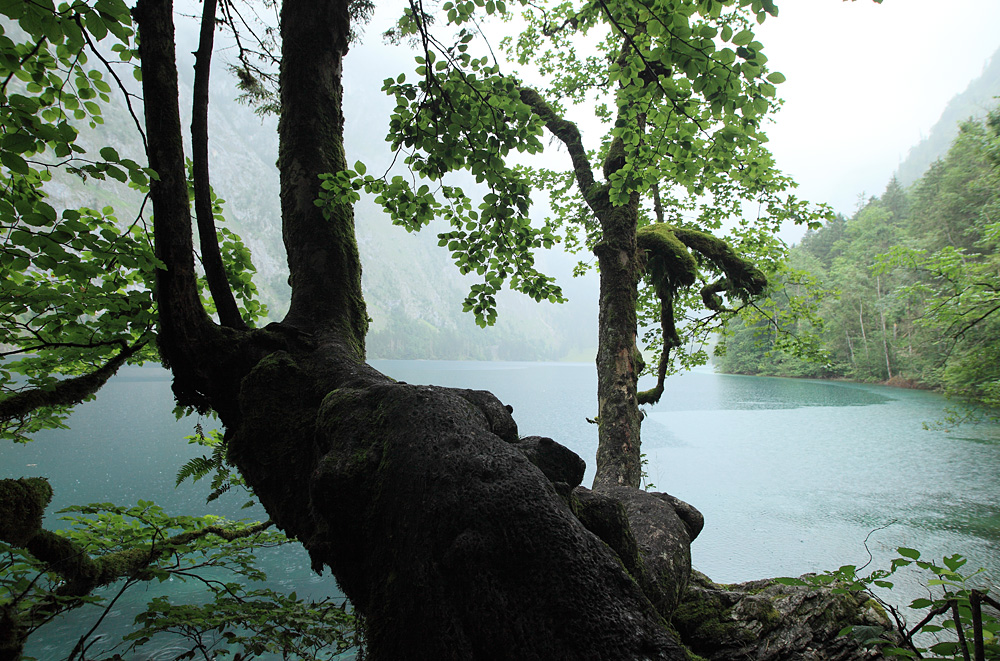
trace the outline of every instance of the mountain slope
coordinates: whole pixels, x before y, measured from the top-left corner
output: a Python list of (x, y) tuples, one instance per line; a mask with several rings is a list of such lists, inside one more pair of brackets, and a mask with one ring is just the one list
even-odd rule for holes
[(900, 165), (895, 176), (904, 187), (910, 186), (920, 178), (934, 161), (945, 155), (958, 134), (960, 123), (970, 118), (978, 119), (984, 117), (990, 108), (995, 106), (997, 97), (1000, 93), (1000, 49), (985, 64), (982, 74), (970, 83), (966, 90), (951, 99), (927, 137), (910, 149), (907, 157)]

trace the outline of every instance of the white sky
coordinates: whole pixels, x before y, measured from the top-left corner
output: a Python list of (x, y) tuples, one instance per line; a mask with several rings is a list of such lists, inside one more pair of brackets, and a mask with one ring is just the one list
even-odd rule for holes
[(783, 0), (777, 20), (769, 18), (758, 32), (772, 69), (784, 73), (788, 80), (777, 88), (779, 96), (785, 99), (785, 106), (767, 132), (779, 166), (800, 183), (798, 194), (807, 200), (826, 202), (847, 215), (855, 210), (858, 194), (879, 195), (908, 150), (927, 135), (950, 99), (980, 74), (986, 61), (1000, 45), (1000, 0), (885, 0), (880, 6), (868, 0)]
[[(855, 211), (859, 195), (879, 195), (910, 148), (927, 135), (950, 100), (980, 74), (988, 58), (1000, 47), (1000, 0), (885, 0), (881, 5), (868, 0), (778, 0), (780, 14), (757, 28), (758, 38), (764, 45), (771, 70), (784, 73), (787, 80), (777, 88), (786, 105), (766, 130), (779, 167), (801, 184), (796, 195), (813, 202), (824, 202), (848, 216)], [(372, 57), (362, 68), (374, 65), (374, 61), (394, 60), (389, 73), (412, 70), (412, 53), (386, 51), (378, 34), (401, 9), (403, 0), (380, 1), (374, 23), (367, 29), (364, 44), (353, 48), (346, 69)], [(805, 231), (793, 226), (781, 234), (786, 241), (795, 242)], [(369, 86), (371, 76), (379, 80), (382, 72), (366, 71), (362, 81)]]

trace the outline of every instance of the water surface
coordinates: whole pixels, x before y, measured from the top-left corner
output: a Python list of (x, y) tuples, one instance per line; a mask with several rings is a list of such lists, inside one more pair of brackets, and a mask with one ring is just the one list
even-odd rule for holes
[[(864, 539), (876, 529), (868, 544), (878, 564), (900, 545), (920, 548), (929, 558), (957, 552), (1000, 577), (1000, 426), (987, 424), (926, 432), (922, 424), (942, 418), (947, 402), (933, 393), (837, 382), (720, 375), (701, 369), (668, 379), (662, 402), (644, 408), (643, 445), (650, 482), (700, 508), (707, 526), (692, 548), (694, 565), (717, 581), (730, 582), (824, 570), (868, 560)], [(150, 497), (171, 513), (246, 516), (239, 508), (245, 498), (235, 496), (206, 506), (207, 485), (173, 485), (178, 466), (204, 449), (185, 443), (198, 419), (174, 419), (167, 372), (157, 367), (128, 367), (108, 383), (96, 400), (80, 407), (70, 420), (72, 429), (41, 433), (33, 444), (0, 446), (0, 477), (47, 475), (56, 492), (52, 511), (68, 504), (102, 501), (130, 504)], [(373, 361), (376, 367), (397, 380), (490, 390), (512, 407), (522, 435), (548, 435), (579, 453), (589, 464), (585, 484), (592, 480), (598, 430), (585, 419), (596, 415), (596, 371), (592, 364), (417, 361)], [(319, 596), (337, 590), (333, 579), (312, 575), (303, 551), (289, 547), (264, 559), (276, 587)], [(33, 651), (41, 658), (62, 658), (82, 619), (78, 617), (53, 625)], [(156, 585), (148, 591), (138, 590), (110, 618), (108, 629), (125, 629), (140, 606), (162, 590)], [(197, 585), (165, 585), (182, 599), (197, 595)], [(47, 525), (60, 525), (51, 515)]]

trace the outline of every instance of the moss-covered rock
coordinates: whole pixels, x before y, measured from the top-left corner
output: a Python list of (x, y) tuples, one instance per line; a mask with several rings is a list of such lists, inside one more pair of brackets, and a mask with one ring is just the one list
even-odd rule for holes
[(871, 607), (865, 599), (851, 595), (835, 594), (828, 589), (783, 585), (767, 579), (732, 585), (717, 585), (701, 573), (694, 572), (691, 582), (671, 621), (685, 645), (694, 653), (710, 661), (731, 661), (746, 659), (758, 661), (810, 660), (821, 661), (859, 661), (880, 658), (879, 651), (863, 647), (857, 640), (837, 635), (846, 625), (862, 625), (892, 629), (884, 613)]
[(573, 490), (572, 505), (573, 511), (585, 526), (615, 551), (624, 566), (659, 613), (665, 618), (669, 618), (680, 601), (686, 587), (691, 570), (690, 544), (703, 527), (703, 517), (695, 508), (669, 495), (624, 487), (610, 487), (594, 492), (582, 487)]

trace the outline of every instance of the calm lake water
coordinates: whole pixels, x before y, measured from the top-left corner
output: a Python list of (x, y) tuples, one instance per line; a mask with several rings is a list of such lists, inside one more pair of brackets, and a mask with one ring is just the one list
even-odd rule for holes
[[(941, 419), (948, 401), (932, 393), (846, 383), (721, 375), (704, 368), (670, 378), (661, 403), (647, 408), (642, 434), (649, 478), (656, 486), (698, 507), (705, 516), (707, 526), (692, 548), (694, 566), (720, 583), (794, 575), (868, 561), (864, 540), (876, 528), (868, 543), (877, 565), (901, 545), (918, 548), (929, 558), (960, 552), (995, 578), (1000, 576), (1000, 424), (965, 425), (950, 432), (923, 430), (923, 423)], [(158, 367), (130, 367), (114, 378), (94, 401), (79, 408), (70, 421), (73, 429), (40, 434), (35, 442), (24, 446), (0, 445), (0, 477), (48, 476), (56, 493), (50, 513), (65, 505), (100, 501), (131, 504), (140, 499), (153, 499), (170, 513), (244, 516), (239, 495), (205, 506), (206, 486), (186, 484), (174, 489), (176, 469), (202, 449), (184, 443), (197, 419), (174, 420), (168, 374)], [(521, 435), (548, 435), (579, 453), (589, 463), (585, 485), (592, 479), (597, 440), (596, 428), (584, 419), (596, 415), (596, 373), (593, 364), (414, 361), (373, 361), (376, 367), (397, 380), (491, 390), (505, 403), (512, 404)], [(337, 589), (331, 578), (312, 575), (303, 552), (290, 548), (269, 554), (264, 561), (275, 585), (304, 594), (325, 595)], [(64, 658), (87, 618), (82, 614), (50, 626), (30, 651), (42, 659)], [(107, 630), (125, 629), (145, 601), (168, 590), (196, 597), (198, 587), (190, 583), (136, 589), (106, 621)]]

